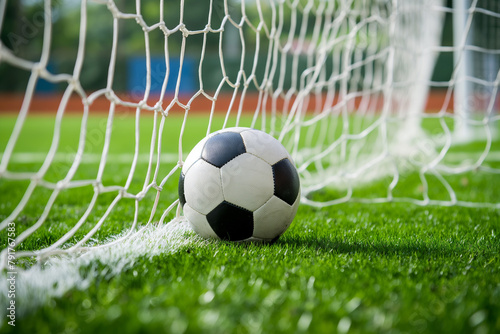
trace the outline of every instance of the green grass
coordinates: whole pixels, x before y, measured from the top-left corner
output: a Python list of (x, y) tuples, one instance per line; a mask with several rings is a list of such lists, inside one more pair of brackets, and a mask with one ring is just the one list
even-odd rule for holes
[[(378, 332), (439, 333), (494, 333), (500, 331), (500, 211), (496, 209), (428, 206), (422, 207), (404, 203), (366, 204), (347, 203), (322, 209), (301, 206), (290, 229), (274, 244), (233, 243), (201, 240), (190, 232), (185, 237), (190, 241), (175, 252), (139, 259), (119, 275), (106, 275), (106, 264), (94, 263), (80, 268), (81, 277), (92, 277), (90, 288), (82, 290), (74, 288), (40, 306), (27, 308), (27, 313), (17, 315), (15, 328), (8, 326), (4, 318), (0, 332), (39, 333), (135, 333), (139, 332), (154, 333), (281, 333), (298, 332), (323, 333), (344, 332), (363, 333)], [(31, 238), (19, 246), (18, 250), (39, 248), (50, 244), (71, 227), (82, 213), (93, 192), (91, 186), (62, 192), (47, 223)], [(460, 196), (479, 200), (500, 198), (500, 177), (478, 173), (470, 173), (448, 180)], [(40, 116), (29, 122), (16, 151), (20, 152), (47, 151), (51, 140), (45, 134), (52, 121), (50, 117)], [(123, 200), (98, 233), (95, 240), (103, 241), (130, 225), (134, 210), (133, 200)], [(0, 180), (0, 220), (9, 215), (28, 183)], [(18, 234), (37, 220), (51, 191), (37, 188), (30, 204), (15, 222)], [(133, 120), (123, 118), (113, 131), (115, 143), (111, 153), (129, 152), (133, 144)], [(402, 180), (395, 194), (417, 198), (423, 194), (418, 176), (409, 172)], [(200, 129), (206, 128), (206, 118), (191, 117), (183, 148), (187, 152), (203, 134)], [(105, 169), (103, 184), (122, 184), (131, 165), (118, 164)], [(63, 153), (75, 149), (74, 132), (80, 126), (78, 117), (68, 117), (65, 121)], [(175, 150), (181, 118), (171, 117), (164, 139), (165, 150)], [(354, 195), (379, 197), (387, 194), (388, 178), (356, 190)], [(89, 230), (108, 206), (116, 193), (101, 195), (96, 210), (77, 237)], [(176, 175), (171, 182), (167, 182), (155, 221), (176, 197)], [(147, 151), (152, 127), (150, 118), (144, 118), (141, 124), (141, 151)], [(155, 194), (149, 193), (139, 207), (139, 223), (147, 221)], [(3, 116), (0, 122), (0, 150), (4, 147), (14, 120)], [(89, 164), (78, 170), (76, 178), (95, 178), (97, 165)], [(326, 189), (313, 195), (316, 200), (323, 200), (343, 196), (343, 192)], [(36, 170), (41, 164), (10, 164), (9, 170)], [(141, 190), (145, 165), (141, 164), (132, 190)], [(56, 180), (67, 170), (67, 164), (61, 163), (61, 167), (51, 170), (49, 178)], [(447, 198), (441, 187), (434, 187), (428, 194), (437, 199)], [(89, 123), (90, 129), (98, 129), (104, 117), (96, 117)], [(99, 152), (103, 139), (96, 140), (89, 153)], [(2, 231), (0, 241), (3, 250), (7, 238)], [(162, 174), (171, 169), (174, 163), (165, 165)], [(2, 308), (7, 299), (1, 295)]]

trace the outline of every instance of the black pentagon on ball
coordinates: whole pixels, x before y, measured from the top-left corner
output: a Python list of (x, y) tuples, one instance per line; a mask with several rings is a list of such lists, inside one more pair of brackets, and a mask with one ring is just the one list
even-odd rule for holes
[(184, 185), (185, 177), (184, 173), (181, 172), (179, 179), (178, 186), (178, 190), (179, 200), (182, 208), (183, 207), (185, 206), (186, 200), (184, 190)]
[(239, 133), (231, 132), (223, 132), (215, 135), (208, 139), (204, 146), (201, 156), (204, 160), (213, 165), (220, 168), (228, 162), (241, 154), (245, 153), (246, 149), (242, 138)]
[(286, 159), (281, 160), (272, 166), (273, 173), (274, 179), (274, 195), (281, 199), (290, 205), (293, 205), (298, 195), (300, 187), (300, 182), (298, 174), (292, 162), (288, 158), (284, 158)]
[(218, 237), (224, 240), (235, 241), (239, 241), (247, 239), (252, 236), (254, 227), (253, 218), (253, 213), (250, 211), (225, 201), (224, 201), (211, 211), (206, 217), (209, 224)]

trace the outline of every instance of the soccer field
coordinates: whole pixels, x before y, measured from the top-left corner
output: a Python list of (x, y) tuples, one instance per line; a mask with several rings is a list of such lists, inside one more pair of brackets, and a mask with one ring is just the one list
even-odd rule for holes
[[(153, 223), (131, 240), (73, 258), (57, 257), (41, 263), (28, 259), (19, 259), (18, 267), (32, 269), (18, 272), (16, 283), (16, 327), (7, 326), (8, 286), (4, 272), (1, 286), (2, 332), (33, 333), (138, 333), (278, 333), (282, 332), (341, 333), (393, 332), (426, 333), (492, 333), (500, 331), (500, 210), (491, 208), (420, 206), (404, 202), (369, 204), (349, 202), (320, 209), (301, 205), (293, 224), (275, 244), (237, 243), (200, 239), (182, 221), (158, 225), (161, 214), (177, 197), (178, 170), (170, 182), (165, 184)], [(69, 189), (60, 195), (49, 218), (35, 234), (17, 247), (16, 251), (42, 248), (50, 245), (71, 228), (83, 213), (92, 196), (92, 186)], [(53, 115), (29, 117), (11, 159), (10, 171), (36, 171), (42, 165), (52, 139)], [(103, 184), (118, 184), (127, 178), (134, 146), (134, 118), (117, 116), (108, 158), (110, 162), (103, 174)], [(470, 173), (449, 182), (458, 195), (469, 194), (472, 199), (499, 199), (500, 178), (496, 174)], [(60, 147), (45, 178), (49, 182), (61, 179), (68, 170), (80, 125), (80, 117), (65, 116)], [(106, 119), (105, 115), (90, 118), (85, 162), (75, 175), (75, 179), (96, 179), (104, 137), (102, 127)], [(134, 219), (134, 201), (123, 199), (89, 243), (96, 244), (107, 242), (124, 233)], [(16, 235), (36, 222), (44, 210), (51, 191), (39, 186), (24, 211), (16, 220)], [(11, 181), (1, 178), (0, 183), (0, 220), (7, 218), (23, 196), (29, 182)], [(74, 243), (93, 227), (117, 194), (111, 192), (100, 196), (94, 213), (69, 242)], [(188, 151), (205, 135), (207, 118), (193, 116), (184, 136), (183, 150)], [(164, 151), (176, 151), (182, 117), (173, 115), (165, 122)], [(148, 152), (152, 129), (150, 116), (141, 119), (140, 152)], [(155, 193), (147, 192), (138, 212), (139, 228), (148, 221)], [(2, 116), (0, 120), (0, 148), (4, 150), (16, 117)], [(383, 181), (365, 185), (355, 191), (368, 198), (388, 191)], [(410, 197), (422, 191), (417, 175), (409, 173), (403, 183)], [(177, 162), (178, 156), (165, 154), (161, 173), (167, 173)], [(500, 165), (494, 154), (500, 145), (494, 141), (488, 165), (497, 169)], [(136, 193), (142, 189), (143, 178), (133, 178), (129, 192)], [(481, 145), (471, 144), (460, 149), (472, 155), (483, 150)], [(327, 189), (313, 195), (318, 199), (336, 197), (335, 191)], [(138, 173), (147, 169), (148, 156), (138, 158)], [(7, 233), (1, 233), (0, 239), (2, 250), (7, 246)], [(435, 198), (446, 197), (437, 190), (428, 194)], [(165, 223), (175, 217), (173, 211), (165, 219)]]

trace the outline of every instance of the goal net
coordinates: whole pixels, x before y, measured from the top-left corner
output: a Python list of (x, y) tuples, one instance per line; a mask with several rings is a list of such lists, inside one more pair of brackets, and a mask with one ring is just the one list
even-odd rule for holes
[[(4, 110), (20, 95), (11, 91), (22, 87), (15, 122), (1, 137), (0, 185), (10, 200), (2, 205), (0, 230), (14, 233), (2, 252), (2, 267), (6, 265), (10, 247), (17, 247), (16, 257), (58, 254), (119, 243), (147, 225), (182, 220), (176, 189), (182, 163), (197, 141), (207, 134), (225, 127), (243, 126), (261, 129), (275, 136), (289, 149), (301, 177), (303, 204), (321, 207), (347, 202), (405, 202), (421, 205), (455, 205), (500, 208), (497, 192), (488, 188), (488, 176), (500, 174), (497, 132), (499, 125), (500, 8), (497, 1), (477, 0), (446, 1), (310, 0), (258, 0), (162, 1), (82, 0), (78, 3), (59, 0), (31, 1), (0, 1), (0, 75), (2, 83)], [(104, 230), (120, 236), (114, 240), (102, 240), (99, 233)], [(56, 238), (51, 232), (52, 228), (66, 231)], [(45, 86), (52, 92), (40, 95)]]

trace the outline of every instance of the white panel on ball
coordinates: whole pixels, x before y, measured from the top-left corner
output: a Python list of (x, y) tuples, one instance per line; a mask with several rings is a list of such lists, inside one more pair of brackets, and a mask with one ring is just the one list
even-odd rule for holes
[(249, 130), (241, 133), (244, 142), (248, 153), (254, 154), (267, 162), (272, 165), (281, 160), (290, 156), (287, 151), (279, 141), (270, 135), (262, 131), (256, 130)]
[(228, 128), (217, 131), (213, 133), (214, 135), (218, 133), (227, 132), (242, 133), (240, 132), (246, 131), (250, 128), (244, 127), (230, 127), (232, 128)]
[(186, 203), (183, 208), (184, 214), (194, 231), (204, 238), (218, 238), (218, 237), (210, 226), (206, 218), (206, 216), (194, 210)]
[(293, 220), (294, 219), (296, 214), (298, 210), (298, 208), (300, 204), (301, 194), (299, 189), (299, 192), (295, 201), (293, 205), (292, 206), (290, 222), (286, 227), (287, 228), (288, 228), (290, 224)]
[(270, 200), (257, 210), (254, 213), (254, 230), (253, 237), (265, 239), (272, 239), (284, 232), (294, 218), (294, 208), (287, 203), (275, 196), (273, 196)]
[(224, 200), (221, 186), (220, 175), (220, 169), (201, 159), (200, 159), (194, 163), (188, 171), (185, 178), (184, 191), (186, 202), (195, 210), (202, 214), (207, 214)]
[(201, 156), (202, 151), (206, 142), (208, 138), (206, 137), (200, 141), (191, 151), (186, 158), (182, 167), (182, 171), (185, 175), (189, 169)]
[(274, 185), (272, 167), (263, 160), (249, 153), (244, 153), (230, 161), (221, 168), (222, 185), (225, 199), (231, 203), (251, 211), (255, 210), (264, 204), (274, 193)]

